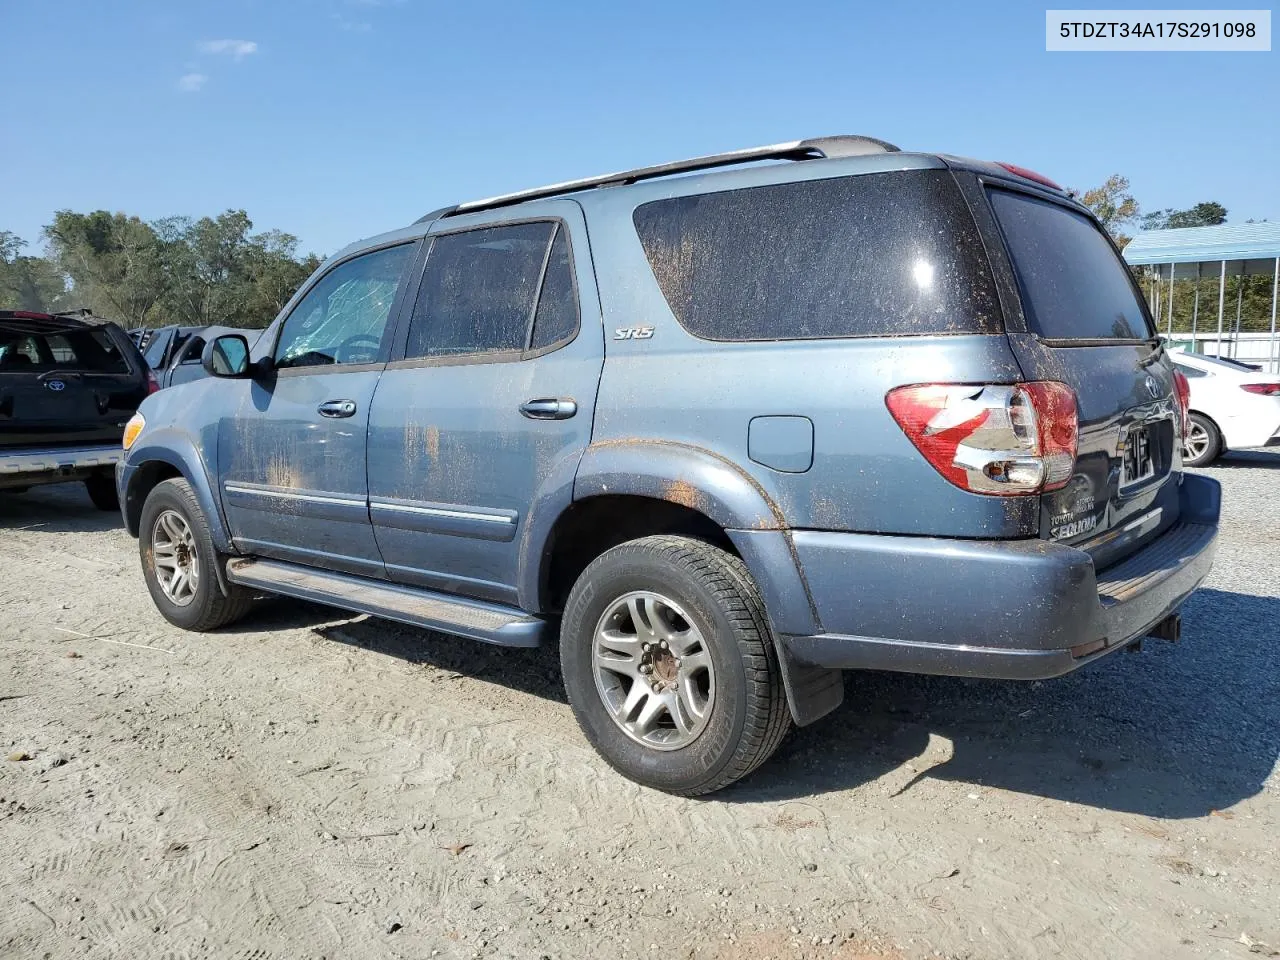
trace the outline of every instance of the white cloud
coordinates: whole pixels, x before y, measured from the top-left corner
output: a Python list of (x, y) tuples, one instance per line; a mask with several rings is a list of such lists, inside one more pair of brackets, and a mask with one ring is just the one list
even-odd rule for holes
[(204, 41), (199, 44), (200, 51), (207, 54), (220, 55), (230, 55), (237, 61), (257, 52), (258, 44), (254, 41), (230, 39), (220, 39)]
[(179, 90), (183, 92), (193, 93), (202, 90), (208, 79), (207, 75), (194, 72), (188, 73), (179, 78), (177, 85)]

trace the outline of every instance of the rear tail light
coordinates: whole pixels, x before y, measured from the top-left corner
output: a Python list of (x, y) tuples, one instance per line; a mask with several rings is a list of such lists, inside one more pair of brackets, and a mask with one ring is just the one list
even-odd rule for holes
[(157, 392), (161, 389), (158, 381), (152, 370), (148, 370), (146, 375), (147, 381), (147, 394), (148, 396)]
[(1176, 400), (1180, 413), (1181, 434), (1185, 437), (1189, 429), (1189, 413), (1190, 391), (1189, 380), (1182, 371), (1175, 369), (1173, 373)]
[(1043, 175), (1023, 167), (1005, 162), (996, 162), (996, 165), (1017, 176), (1043, 185), (1059, 191), (1063, 189), (1060, 185)]
[(1064, 488), (1073, 473), (1078, 441), (1077, 399), (1072, 389), (1063, 383), (1044, 381), (1009, 385), (926, 384), (895, 388), (885, 397), (889, 411), (907, 435), (934, 468), (953, 484), (970, 492), (992, 495), (1027, 495)]
[(1280, 383), (1258, 383), (1254, 384), (1245, 384), (1241, 385), (1241, 389), (1249, 393), (1266, 396), (1280, 396)]

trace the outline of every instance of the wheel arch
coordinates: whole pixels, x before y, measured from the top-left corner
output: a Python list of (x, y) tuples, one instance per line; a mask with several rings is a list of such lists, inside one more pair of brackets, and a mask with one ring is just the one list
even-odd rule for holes
[(180, 477), (190, 485), (207, 521), (214, 546), (222, 552), (231, 554), (234, 550), (218, 499), (211, 484), (203, 460), (193, 447), (185, 451), (153, 441), (131, 450), (125, 462), (121, 484), (122, 510), (128, 531), (137, 538), (143, 505), (154, 487), (165, 480)]
[(821, 632), (819, 621), (783, 516), (760, 484), (726, 459), (703, 449), (675, 443), (635, 440), (594, 444), (584, 453), (571, 482), (555, 485), (559, 492), (542, 497), (530, 513), (522, 539), (518, 589), (522, 608), (546, 615), (557, 615), (577, 577), (595, 557), (619, 543), (655, 534), (680, 534), (715, 544), (743, 561), (763, 597), (776, 642), (791, 712), (798, 725), (810, 723), (834, 709), (844, 699), (839, 671), (818, 670), (794, 663), (779, 640), (783, 634), (806, 635)]

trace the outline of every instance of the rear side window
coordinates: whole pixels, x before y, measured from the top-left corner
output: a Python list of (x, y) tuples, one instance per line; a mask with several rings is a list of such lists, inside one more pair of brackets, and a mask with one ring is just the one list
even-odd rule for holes
[(579, 324), (579, 309), (566, 230), (562, 225), (558, 230), (550, 251), (535, 316), (531, 347), (536, 350), (570, 339), (576, 334)]
[(738, 341), (1001, 332), (994, 288), (977, 229), (949, 172), (930, 170), (886, 173), (797, 182), (653, 201), (637, 208), (632, 218), (655, 277), (675, 317), (688, 332), (705, 339)]
[(432, 242), (407, 337), (406, 358), (477, 355), (520, 352), (561, 343), (575, 336), (579, 322), (579, 308), (574, 285), (569, 244), (565, 228), (555, 222), (541, 221), (482, 228), (437, 236)]
[(988, 192), (1017, 277), (1030, 332), (1050, 340), (1147, 339), (1152, 335), (1128, 271), (1100, 230), (1086, 217), (1056, 203), (1013, 192), (993, 189)]

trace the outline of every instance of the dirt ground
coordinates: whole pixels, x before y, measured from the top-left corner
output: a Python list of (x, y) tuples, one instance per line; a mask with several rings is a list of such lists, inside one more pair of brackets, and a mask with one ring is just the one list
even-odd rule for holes
[(847, 676), (847, 702), (835, 716), (791, 735), (773, 761), (742, 783), (707, 800), (677, 800), (625, 782), (588, 749), (562, 697), (554, 651), (507, 651), (294, 602), (276, 601), (218, 635), (182, 634), (155, 613), (139, 573), (135, 542), (75, 486), (0, 498), (0, 749), (0, 957), (448, 958), (499, 957), (856, 958), (1234, 958), (1278, 954), (1280, 936), (1280, 454), (1244, 454), (1208, 471), (1226, 484), (1226, 518), (1214, 577), (1188, 605), (1182, 644), (1154, 644), (1052, 682), (1021, 684), (875, 674)]

